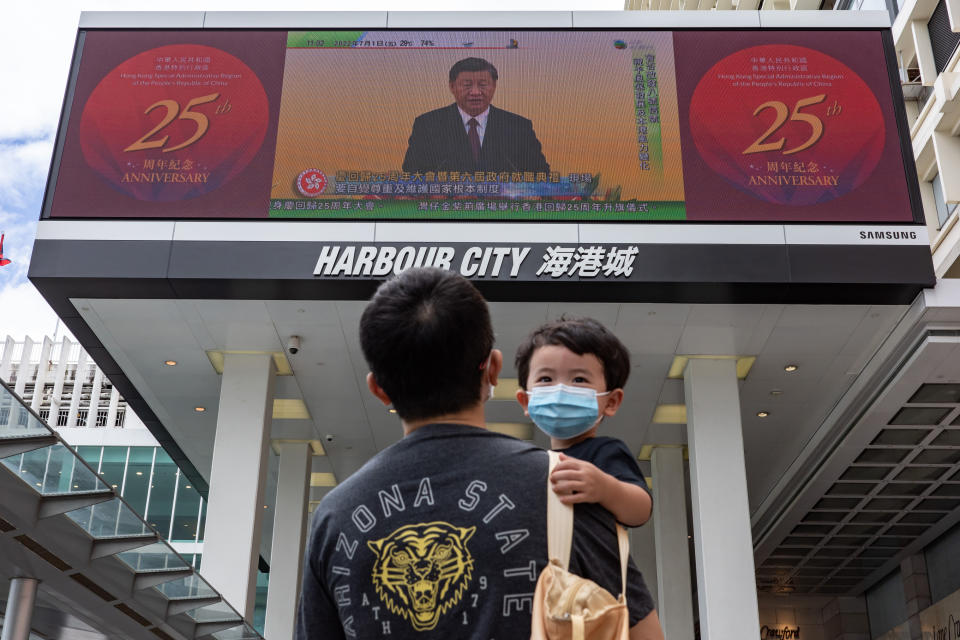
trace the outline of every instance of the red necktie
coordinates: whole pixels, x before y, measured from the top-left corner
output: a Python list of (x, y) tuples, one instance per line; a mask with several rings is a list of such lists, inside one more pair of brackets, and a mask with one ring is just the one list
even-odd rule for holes
[(468, 137), (475, 162), (479, 162), (481, 143), (477, 129), (479, 122), (474, 118), (472, 118), (468, 121), (469, 129)]

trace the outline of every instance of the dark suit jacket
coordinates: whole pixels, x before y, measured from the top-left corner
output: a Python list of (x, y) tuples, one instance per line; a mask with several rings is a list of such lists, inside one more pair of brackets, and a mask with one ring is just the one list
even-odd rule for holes
[(516, 114), (491, 106), (483, 138), (479, 162), (474, 160), (465, 128), (456, 103), (422, 114), (415, 119), (402, 167), (404, 172), (451, 171), (473, 172), (477, 171), (544, 172), (549, 173), (549, 166), (544, 156), (530, 120)]

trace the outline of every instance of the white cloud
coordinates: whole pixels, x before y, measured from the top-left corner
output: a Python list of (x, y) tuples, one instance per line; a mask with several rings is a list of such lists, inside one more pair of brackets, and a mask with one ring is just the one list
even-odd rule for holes
[[(32, 284), (28, 282), (4, 286), (0, 291), (0, 308), (4, 309), (0, 317), (0, 341), (8, 335), (12, 336), (17, 340), (22, 340), (24, 336), (38, 337), (44, 335), (53, 335), (58, 326), (58, 317)], [(69, 334), (65, 326), (60, 321), (58, 335)]]
[(33, 139), (4, 140), (0, 138), (0, 215), (5, 210), (22, 207), (30, 200), (36, 201), (42, 192), (48, 172), (53, 143), (51, 135)]

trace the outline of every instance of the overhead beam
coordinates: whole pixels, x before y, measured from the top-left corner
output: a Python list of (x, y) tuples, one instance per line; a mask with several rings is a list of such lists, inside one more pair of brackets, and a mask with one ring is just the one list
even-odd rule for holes
[(110, 500), (116, 496), (112, 490), (100, 490), (102, 491), (83, 492), (42, 496), (38, 513), (38, 519), (42, 519), (57, 515)]
[(195, 632), (194, 639), (199, 640), (208, 637), (215, 633), (236, 627), (244, 624), (240, 618), (236, 621), (220, 622), (210, 622), (198, 623), (195, 628)]
[(110, 556), (127, 551), (143, 547), (157, 542), (159, 537), (153, 533), (148, 534), (136, 535), (117, 537), (113, 537), (102, 539), (95, 539), (91, 550), (90, 559), (92, 560)]
[(202, 607), (220, 603), (223, 600), (218, 596), (212, 596), (210, 597), (202, 597), (180, 598), (169, 600), (167, 608), (167, 617), (187, 612)]
[(35, 450), (41, 448), (54, 445), (58, 443), (57, 438), (52, 435), (36, 435), (38, 436), (19, 437), (0, 440), (0, 458), (4, 458)]
[(133, 590), (141, 590), (178, 579), (188, 577), (194, 573), (193, 568), (183, 568), (181, 569), (166, 569), (149, 571), (137, 572), (134, 579)]

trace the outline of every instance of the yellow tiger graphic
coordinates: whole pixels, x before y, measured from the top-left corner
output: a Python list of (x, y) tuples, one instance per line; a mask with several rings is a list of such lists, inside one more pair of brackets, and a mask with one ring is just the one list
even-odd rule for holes
[(392, 613), (408, 619), (416, 631), (427, 631), (435, 628), (441, 615), (460, 601), (472, 578), (473, 560), (466, 544), (476, 531), (476, 527), (464, 528), (438, 521), (403, 526), (384, 538), (366, 542), (377, 557), (372, 574), (372, 580), (378, 595)]

